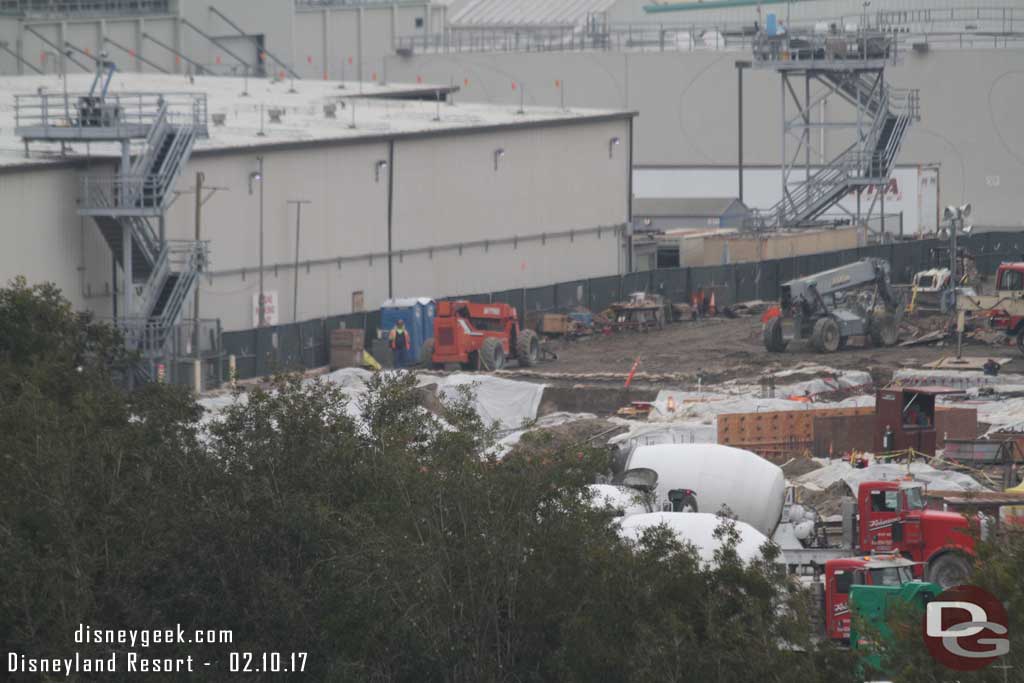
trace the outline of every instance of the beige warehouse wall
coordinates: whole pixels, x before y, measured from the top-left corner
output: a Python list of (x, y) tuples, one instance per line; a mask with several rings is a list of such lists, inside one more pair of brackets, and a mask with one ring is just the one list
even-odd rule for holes
[(539, 240), (522, 241), (517, 244), (500, 244), (487, 247), (477, 246), (466, 248), (461, 253), (457, 250), (438, 251), (433, 254), (418, 253), (395, 259), (395, 293), (397, 297), (418, 296), (441, 297), (485, 293), (602, 276), (624, 272), (625, 263), (622, 231), (611, 228), (600, 232), (591, 231), (570, 237), (564, 236)]
[(3, 209), (2, 232), (3, 247), (0, 251), (0, 282), (6, 283), (18, 276), (24, 276), (30, 284), (51, 282), (58, 286), (76, 309), (91, 309), (101, 316), (111, 316), (111, 299), (112, 275), (110, 250), (90, 219), (80, 219), (76, 211), (81, 169), (75, 168), (40, 168), (21, 171), (0, 173), (0, 205)]
[[(736, 60), (749, 57), (743, 52), (666, 52), (662, 53), (552, 52), (396, 56), (388, 59), (389, 78), (405, 82), (421, 76), (425, 81), (467, 83), (458, 97), (465, 100), (517, 104), (521, 93), (510, 88), (512, 80), (525, 85), (526, 104), (558, 105), (563, 95), (568, 106), (616, 107), (639, 110), (634, 139), (636, 164), (646, 165), (736, 164), (738, 148)], [(1012, 226), (1024, 225), (1024, 195), (1016, 189), (1024, 185), (1024, 123), (1017, 113), (1024, 109), (1024, 49), (962, 49), (908, 54), (902, 65), (888, 69), (887, 78), (895, 86), (920, 88), (922, 121), (911, 129), (898, 163), (940, 163), (942, 204), (973, 202), (977, 224)], [(746, 163), (778, 164), (781, 156), (780, 123), (780, 78), (772, 71), (748, 71), (744, 77), (745, 125), (744, 152)], [(829, 106), (836, 117), (852, 110), (837, 101)], [(826, 141), (826, 151), (838, 152), (839, 140), (832, 138)]]
[[(323, 78), (326, 71), (329, 79), (357, 80), (361, 76), (363, 80), (393, 80), (387, 70), (386, 58), (395, 54), (396, 39), (400, 36), (424, 35), (432, 25), (434, 32), (443, 29), (444, 8), (430, 8), (425, 4), (398, 4), (391, 6), (345, 7), (341, 6), (311, 11), (306, 10), (296, 11), (294, 17), (294, 43), (296, 71), (304, 78)], [(417, 19), (423, 24), (417, 28)]]
[[(613, 225), (628, 222), (628, 121), (614, 121), (505, 130), (487, 133), (408, 141), (398, 144), (395, 162), (396, 184), (395, 195), (394, 242), (397, 249), (427, 247), (442, 235), (445, 242), (465, 242)], [(609, 159), (609, 141), (616, 136), (622, 141)], [(495, 171), (494, 156), (497, 149), (505, 150)]]
[[(395, 296), (446, 296), (539, 285), (570, 279), (614, 274), (625, 268), (618, 227), (627, 222), (628, 175), (628, 121), (624, 120), (394, 140), (391, 290)], [(353, 293), (362, 292), (365, 308), (374, 309), (388, 296), (387, 238), (388, 168), (376, 175), (376, 164), (389, 158), (388, 141), (264, 151), (264, 290), (277, 292), (282, 322), (353, 312)], [(257, 167), (256, 152), (195, 154), (177, 185), (181, 192), (192, 188), (197, 170), (204, 172), (206, 187), (226, 187), (203, 206), (203, 238), (211, 240), (212, 272), (202, 279), (200, 315), (221, 317), (225, 330), (251, 328), (252, 297), (259, 292), (259, 182), (250, 196), (247, 178)], [(194, 195), (183, 194), (168, 213), (168, 236), (185, 239), (194, 237)], [(294, 302), (295, 208), (286, 203), (295, 198), (313, 202), (303, 207), (297, 309)], [(500, 147), (507, 152), (494, 172), (493, 151)], [(623, 140), (609, 160), (608, 141), (614, 136)], [(478, 244), (518, 237), (517, 244)]]

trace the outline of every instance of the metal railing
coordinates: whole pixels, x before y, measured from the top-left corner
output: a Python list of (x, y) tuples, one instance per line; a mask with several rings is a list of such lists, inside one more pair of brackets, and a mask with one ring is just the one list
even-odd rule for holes
[[(197, 284), (199, 271), (206, 266), (208, 259), (208, 241), (168, 240), (161, 256), (162, 266), (154, 271), (146, 285), (145, 297), (140, 303), (140, 313), (133, 316), (119, 317), (116, 322), (124, 337), (128, 349), (141, 352), (145, 357), (155, 357), (163, 354), (170, 335), (179, 323), (184, 309), (184, 302)], [(178, 276), (158, 316), (147, 315), (141, 311), (151, 312), (166, 288), (168, 277), (173, 274)]]
[(201, 135), (207, 132), (207, 103), (205, 94), (189, 93), (151, 93), (141, 92), (112, 94), (102, 97), (81, 93), (43, 93), (15, 95), (15, 126), (20, 136), (29, 131), (36, 137), (45, 137), (52, 128), (53, 137), (66, 138), (76, 135), (83, 138), (95, 137), (98, 131), (120, 137), (144, 137), (166, 107), (166, 121), (178, 125), (193, 125)]
[(138, 314), (142, 317), (148, 319), (156, 304), (171, 266), (170, 259), (170, 249), (165, 245), (160, 251), (153, 267), (152, 271), (136, 301)]
[(753, 37), (753, 57), (755, 63), (776, 65), (781, 62), (794, 63), (813, 62), (817, 65), (835, 63), (844, 65), (852, 61), (897, 61), (897, 42), (892, 35), (871, 29), (841, 30), (837, 29), (826, 32), (794, 29), (780, 35), (769, 35), (761, 31)]
[(320, 9), (332, 7), (368, 7), (386, 5), (384, 6), (408, 4), (425, 4), (426, 0), (295, 0), (296, 9)]
[(184, 165), (182, 161), (190, 151), (195, 139), (195, 131), (190, 127), (183, 127), (173, 131), (175, 139), (162, 161), (160, 168), (151, 168), (156, 159), (147, 152), (141, 173), (97, 175), (88, 175), (81, 177), (81, 209), (90, 211), (109, 209), (112, 215), (116, 213), (135, 212), (142, 214), (158, 214), (166, 208), (172, 195), (173, 185)]
[(922, 30), (923, 26), (936, 27), (944, 27), (951, 30), (968, 31), (966, 30), (1010, 33), (1024, 27), (1024, 8), (1019, 6), (989, 7), (976, 7), (942, 8), (927, 8), (896, 10), (881, 10), (872, 15), (878, 26), (889, 29), (904, 29), (910, 32)]
[(0, 15), (32, 17), (68, 17), (167, 14), (172, 13), (176, 4), (176, 0), (0, 0)]
[[(396, 51), (400, 54), (431, 54), (508, 52), (625, 51), (655, 52), (749, 51), (754, 48), (758, 33), (752, 23), (689, 24), (663, 25), (647, 23), (612, 24), (595, 31), (583, 26), (527, 27), (449, 27), (446, 31), (399, 36), (396, 40)], [(893, 51), (903, 53), (918, 44), (925, 44), (938, 49), (1024, 47), (1024, 17), (1018, 17), (1011, 30), (905, 30), (892, 26), (885, 26), (876, 33), (890, 37)]]

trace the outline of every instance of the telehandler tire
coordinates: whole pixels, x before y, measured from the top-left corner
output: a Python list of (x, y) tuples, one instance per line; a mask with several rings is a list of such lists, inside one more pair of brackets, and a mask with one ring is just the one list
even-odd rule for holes
[(885, 347), (894, 346), (898, 341), (898, 328), (894, 319), (888, 315), (884, 315), (873, 319), (870, 335), (874, 346)]
[(505, 360), (505, 354), (500, 340), (494, 337), (490, 337), (485, 339), (480, 349), (479, 354), (481, 369), (489, 371), (501, 370), (504, 366)]
[(764, 346), (769, 352), (780, 353), (785, 351), (787, 344), (783, 336), (782, 321), (781, 317), (774, 317), (764, 324), (762, 332)]
[(516, 356), (520, 367), (531, 367), (538, 363), (540, 355), (540, 344), (537, 335), (533, 330), (524, 329), (519, 332), (516, 341)]
[(818, 320), (814, 325), (811, 337), (812, 346), (818, 351), (824, 353), (833, 353), (839, 349), (841, 337), (839, 327), (835, 320), (826, 317)]

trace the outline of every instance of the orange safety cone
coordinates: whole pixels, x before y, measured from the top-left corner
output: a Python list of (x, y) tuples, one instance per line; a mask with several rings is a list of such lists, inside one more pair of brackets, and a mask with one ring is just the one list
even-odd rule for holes
[(713, 291), (711, 294), (709, 306), (709, 314), (713, 316), (717, 315), (717, 311), (715, 299), (715, 294)]
[(640, 357), (638, 356), (633, 365), (629, 373), (625, 383), (624, 388), (628, 389), (635, 374), (637, 369), (640, 362)]

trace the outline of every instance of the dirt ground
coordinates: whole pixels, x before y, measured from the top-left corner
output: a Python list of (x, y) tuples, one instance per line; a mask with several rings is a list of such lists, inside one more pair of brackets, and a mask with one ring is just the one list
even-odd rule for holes
[[(740, 378), (755, 379), (765, 373), (789, 369), (800, 363), (817, 363), (840, 369), (868, 370), (878, 384), (888, 382), (894, 370), (904, 367), (916, 367), (955, 354), (955, 343), (917, 347), (863, 348), (851, 347), (833, 354), (820, 354), (803, 344), (792, 343), (785, 353), (770, 353), (762, 346), (760, 317), (753, 316), (731, 319), (721, 317), (671, 324), (661, 331), (602, 334), (571, 340), (552, 339), (548, 344), (559, 355), (557, 360), (542, 363), (535, 370), (546, 373), (628, 373), (635, 360), (640, 358), (639, 373), (677, 373), (695, 377), (703, 371), (705, 384)], [(965, 340), (963, 356), (1010, 357), (1014, 361), (1003, 367), (1003, 372), (1024, 372), (1024, 357), (1012, 346), (995, 346)], [(937, 317), (912, 321), (915, 326), (926, 331), (941, 325), (943, 321)]]

